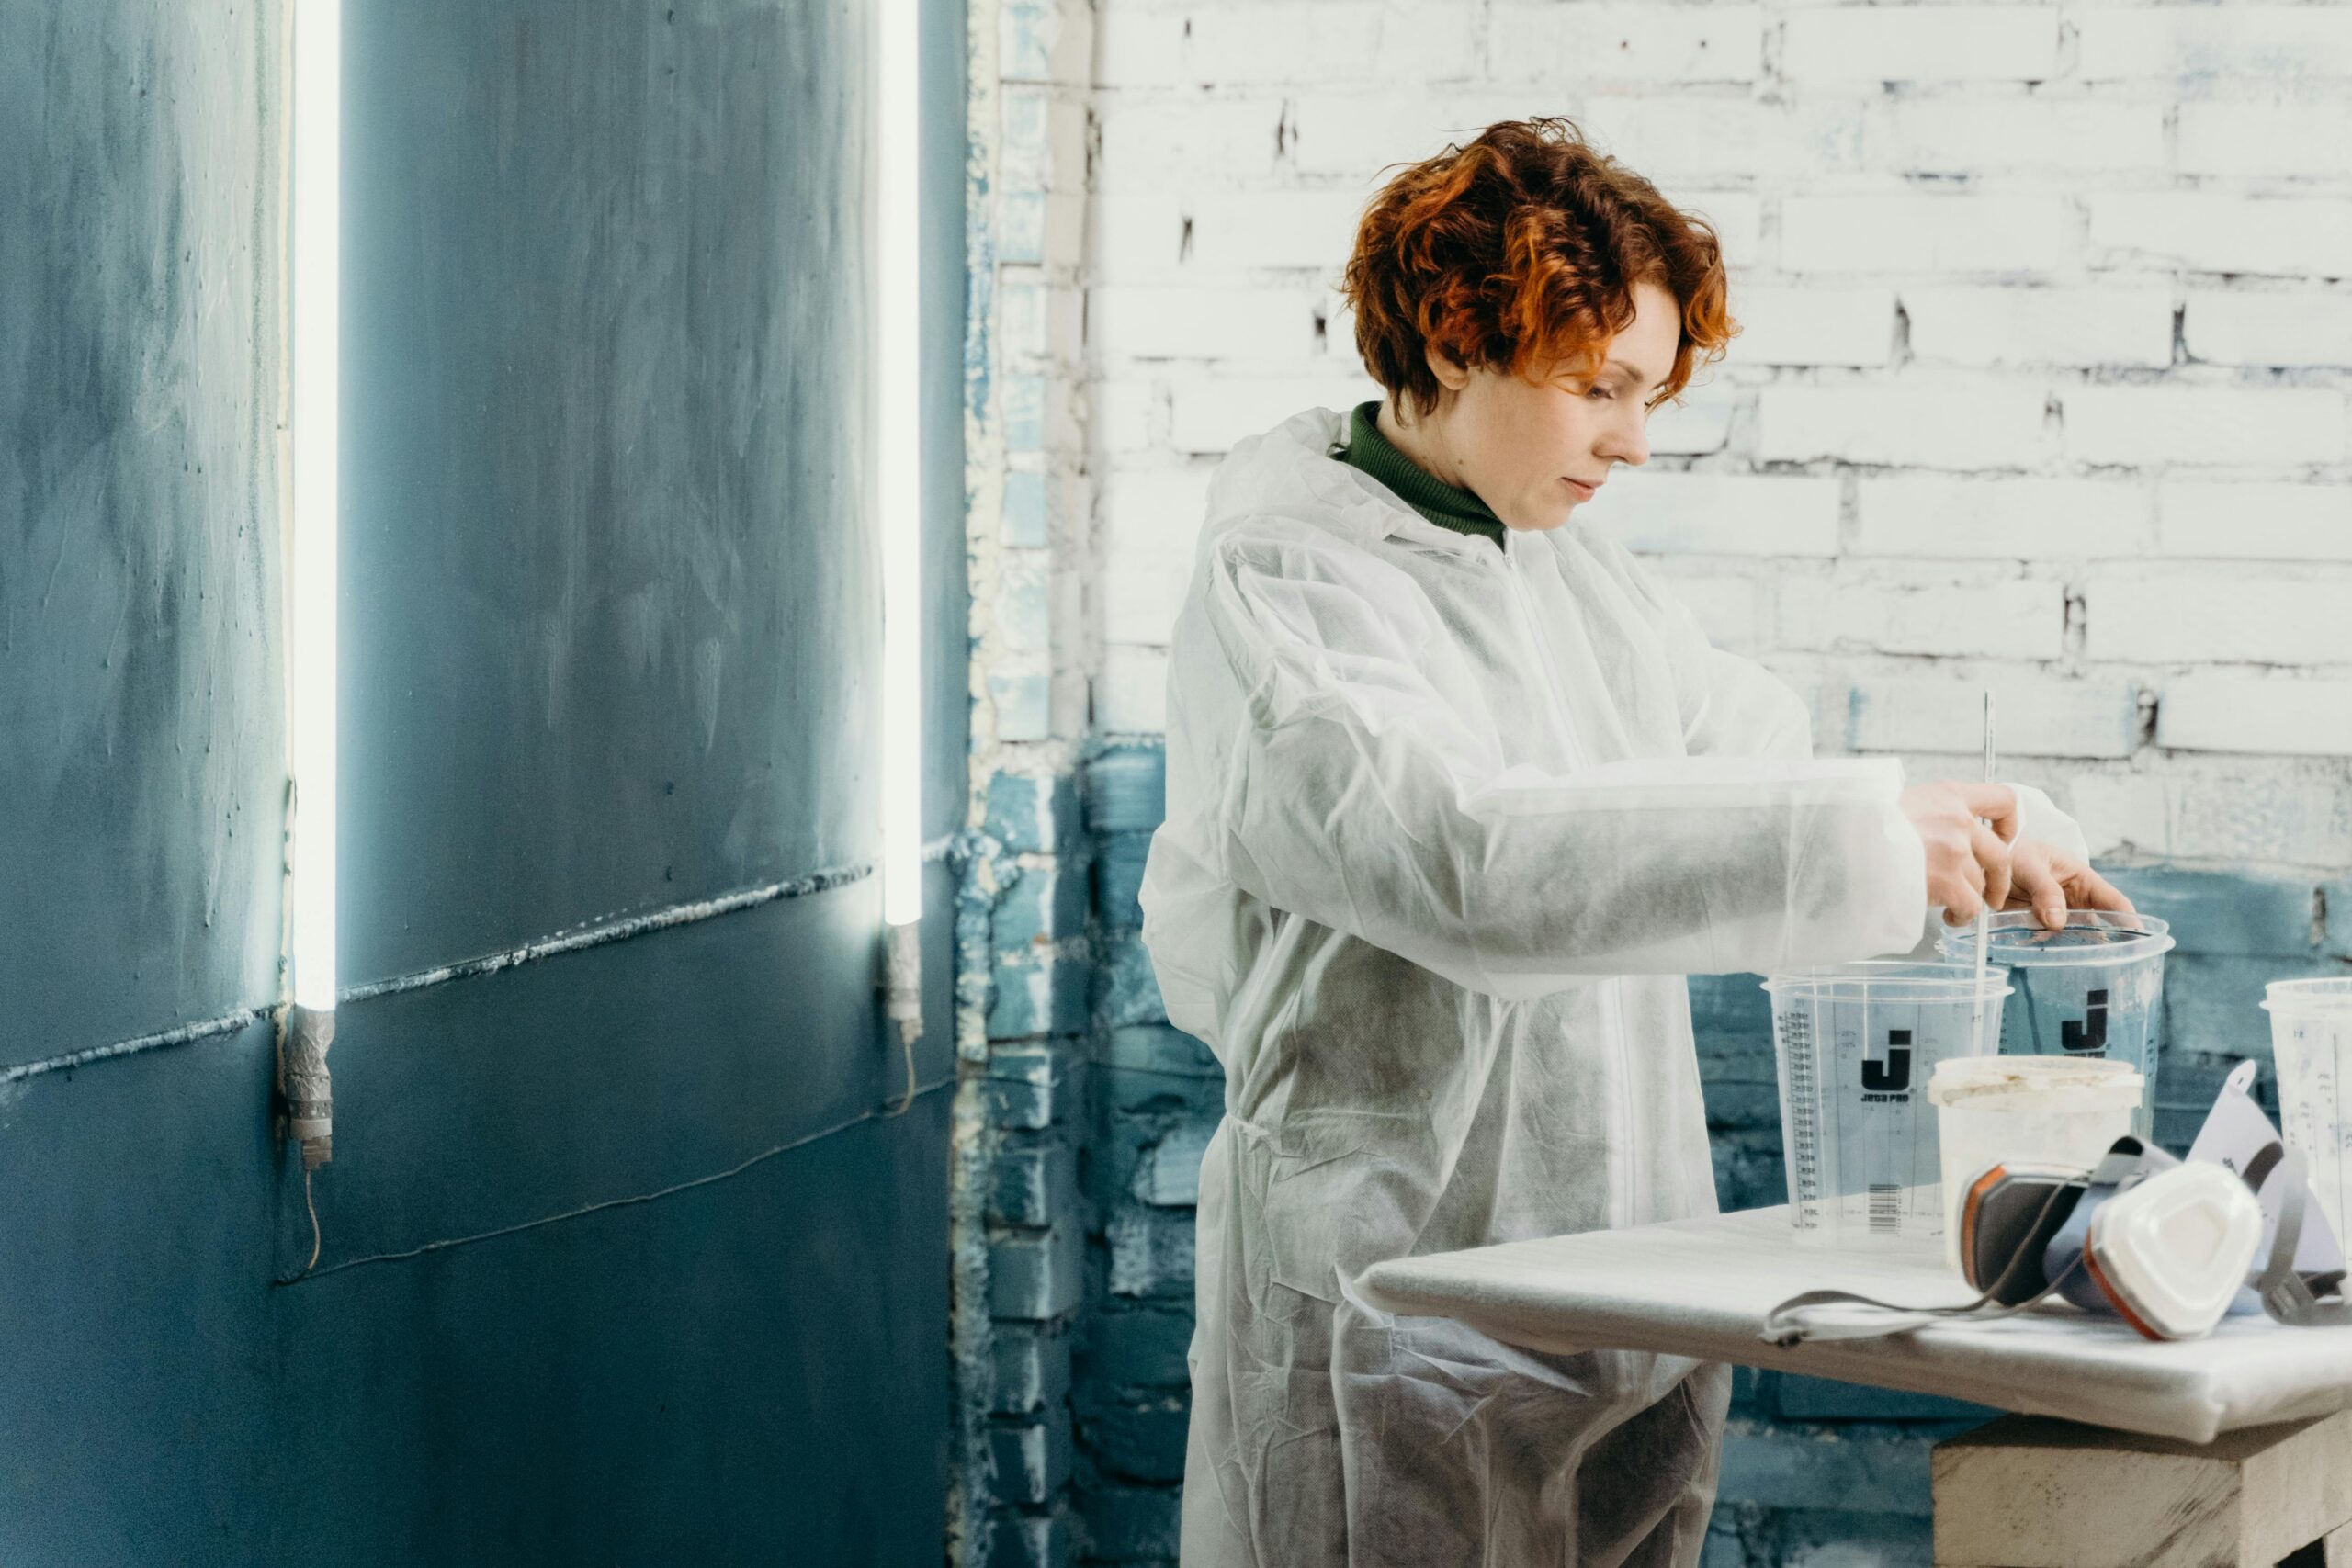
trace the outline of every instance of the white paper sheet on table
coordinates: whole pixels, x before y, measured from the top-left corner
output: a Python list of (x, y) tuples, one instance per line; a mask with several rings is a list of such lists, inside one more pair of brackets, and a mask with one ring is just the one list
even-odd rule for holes
[(1768, 1310), (1800, 1291), (1828, 1287), (1917, 1305), (1962, 1304), (1973, 1292), (1942, 1267), (1937, 1243), (1877, 1253), (1836, 1252), (1794, 1243), (1784, 1207), (1387, 1261), (1366, 1270), (1361, 1285), (1374, 1303), (1393, 1313), (1454, 1317), (1507, 1342), (1551, 1351), (1609, 1348), (1661, 1351), (1963, 1399), (1997, 1407), (2201, 1442), (2237, 1427), (2324, 1415), (2352, 1404), (2352, 1327), (2287, 1328), (2264, 1318), (2229, 1318), (2206, 1339), (2175, 1343), (2147, 1342), (2117, 1319), (2096, 1319), (2058, 1303), (1999, 1322), (1932, 1326), (1889, 1338), (1772, 1347), (1758, 1337)]
[[(2250, 1061), (2239, 1063), (2228, 1075), (2186, 1158), (2216, 1163), (2241, 1176), (2265, 1145), (2279, 1141), (2278, 1131), (2251, 1096), (2257, 1066)], [(2346, 1264), (2341, 1247), (2331, 1227), (2316, 1194), (2306, 1206), (2303, 1227), (2295, 1250), (2294, 1268), (2306, 1274), (2341, 1271)], [(2267, 1226), (2257, 1259), (2268, 1257), (2288, 1185), (2273, 1179), (2260, 1191)]]

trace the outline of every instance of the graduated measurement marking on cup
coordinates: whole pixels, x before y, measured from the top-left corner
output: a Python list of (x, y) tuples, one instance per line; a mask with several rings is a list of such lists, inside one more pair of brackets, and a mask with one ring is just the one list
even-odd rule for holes
[(1902, 1214), (1902, 1187), (1892, 1183), (1874, 1183), (1870, 1186), (1868, 1196), (1868, 1221), (1870, 1229), (1876, 1234), (1892, 1234), (1899, 1229)]
[[(2280, 1082), (2280, 1130), (2290, 1145), (2302, 1149), (2313, 1164), (2312, 1184), (2334, 1201), (2331, 1220), (2352, 1219), (2346, 1177), (2352, 1174), (2352, 1126), (2335, 1070), (2336, 1025), (2295, 1021), (2278, 1042), (2275, 1068)], [(2303, 1085), (2301, 1095), (2290, 1096), (2287, 1086), (2290, 1077)]]
[(1802, 1009), (1789, 1009), (1781, 1013), (1781, 1037), (1788, 1062), (1787, 1122), (1784, 1155), (1789, 1164), (1795, 1213), (1792, 1219), (1798, 1229), (1815, 1229), (1821, 1224), (1819, 1208), (1822, 1190), (1820, 1129), (1815, 1114), (1818, 1098), (1815, 1059), (1815, 1045), (1809, 1013)]

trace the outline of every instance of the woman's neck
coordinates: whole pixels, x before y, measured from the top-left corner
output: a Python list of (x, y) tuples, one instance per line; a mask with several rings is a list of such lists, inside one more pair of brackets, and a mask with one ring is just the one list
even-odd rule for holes
[(1423, 417), (1406, 422), (1394, 397), (1384, 397), (1375, 421), (1379, 433), (1400, 453), (1422, 471), (1444, 484), (1458, 490), (1466, 490), (1447, 453), (1442, 432), (1432, 420)]

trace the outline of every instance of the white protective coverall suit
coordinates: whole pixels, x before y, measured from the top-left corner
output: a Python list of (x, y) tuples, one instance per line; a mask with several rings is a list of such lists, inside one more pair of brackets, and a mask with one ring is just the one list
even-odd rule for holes
[[(1925, 852), (1899, 805), (1901, 764), (1890, 760), (1812, 761), (1804, 705), (1759, 666), (1716, 649), (1623, 547), (1580, 524), (1491, 541), (1439, 528), (1329, 451), (1345, 438), (1342, 414), (1314, 409), (1236, 448), (1216, 476), (1191, 589), (1171, 638), (1167, 807), (1143, 879), (1144, 933), (1171, 1021), (1209, 1043), (1226, 1068), (1226, 1110), (1201, 1169), (1192, 1412), (1182, 1521), (1185, 1568), (1696, 1563), (1712, 1505), (1728, 1369), (1667, 1356), (1611, 1351), (1551, 1355), (1509, 1348), (1449, 1320), (1385, 1315), (1355, 1292), (1358, 1272), (1385, 1258), (1713, 1213), (1716, 1203), (1683, 975), (1773, 969), (1911, 950), (1924, 926)], [(2078, 846), (2072, 824), (2027, 790), (2026, 830)]]

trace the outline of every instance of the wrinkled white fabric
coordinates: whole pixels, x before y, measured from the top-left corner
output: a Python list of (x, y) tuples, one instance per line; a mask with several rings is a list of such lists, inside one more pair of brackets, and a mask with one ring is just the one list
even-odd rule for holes
[(1924, 864), (1893, 761), (1813, 761), (1804, 704), (1759, 666), (1715, 649), (1625, 550), (1587, 525), (1510, 536), (1507, 549), (1438, 527), (1329, 452), (1345, 437), (1341, 415), (1315, 409), (1237, 448), (1219, 470), (1170, 664), (1167, 810), (1143, 880), (1144, 933), (1171, 1021), (1208, 1042), (1227, 1069), (1226, 1111), (1202, 1168), (1182, 1558), (1188, 1568), (1696, 1563), (1711, 1505), (1729, 1374), (1718, 1365), (1641, 1353), (1547, 1355), (1510, 1348), (1448, 1319), (1388, 1317), (1353, 1294), (1355, 1275), (1379, 1259), (1713, 1213), (1716, 1206), (1683, 976), (1847, 960), (1908, 949), (1922, 931)]

